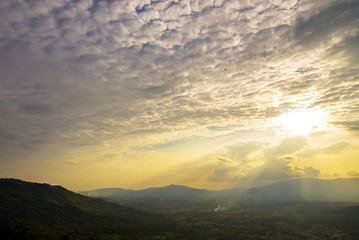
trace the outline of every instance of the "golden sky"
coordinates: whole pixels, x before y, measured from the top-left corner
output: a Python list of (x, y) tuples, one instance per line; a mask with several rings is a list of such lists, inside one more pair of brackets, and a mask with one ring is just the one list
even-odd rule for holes
[(0, 7), (0, 176), (60, 185), (75, 191), (109, 187), (118, 187), (138, 189), (171, 184), (184, 184), (192, 187), (213, 189), (256, 186), (277, 181), (300, 178), (336, 178), (359, 177), (359, 2), (349, 0), (259, 0), (249, 1), (227, 0), (178, 0), (174, 1), (126, 0), (75, 0), (1, 0)]

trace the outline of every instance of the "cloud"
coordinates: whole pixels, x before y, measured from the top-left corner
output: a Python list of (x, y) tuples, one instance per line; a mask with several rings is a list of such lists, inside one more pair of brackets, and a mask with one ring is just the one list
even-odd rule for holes
[(247, 165), (240, 164), (234, 165), (233, 163), (225, 162), (221, 162), (216, 165), (213, 171), (206, 179), (213, 182), (225, 182), (229, 183), (233, 186), (242, 186), (240, 187), (256, 186), (266, 184), (272, 182), (294, 179), (302, 177), (308, 178), (319, 177), (320, 175), (320, 170), (315, 168), (311, 166), (306, 166), (302, 169), (297, 167), (292, 167), (292, 158), (285, 157), (283, 158), (271, 158), (267, 159), (264, 163), (258, 166), (254, 167)]
[(227, 163), (235, 163), (235, 161), (234, 161), (231, 159), (230, 159), (223, 157), (217, 157), (217, 160)]
[[(0, 137), (0, 151), (12, 147), (37, 146), (37, 149), (55, 149), (59, 152), (67, 152), (83, 154), (107, 148), (108, 152), (125, 152), (131, 149), (144, 149), (179, 142), (191, 142), (193, 138), (198, 139), (237, 133), (249, 138), (244, 131), (261, 132), (274, 127), (267, 123), (274, 117), (299, 107), (306, 108), (319, 107), (327, 112), (333, 124), (347, 129), (353, 132), (357, 132), (358, 92), (357, 39), (358, 4), (354, 1), (296, 1), (234, 1), (230, 0), (218, 1), (115, 1), (68, 0), (46, 1), (2, 0), (0, 4), (0, 115), (0, 129), (7, 129)], [(285, 155), (296, 154), (309, 143), (309, 139), (286, 136), (276, 150), (267, 150), (276, 157), (267, 155), (264, 162), (271, 158), (283, 178), (291, 176), (286, 160), (280, 159)], [(257, 143), (241, 143), (220, 153), (220, 157), (243, 163), (267, 146), (260, 141), (270, 142), (284, 135), (258, 134)], [(237, 170), (220, 165), (217, 176), (233, 175)], [(269, 179), (277, 175), (270, 166), (263, 165), (268, 173), (262, 177)]]
[(314, 168), (310, 166), (310, 167), (305, 166), (303, 170), (303, 177), (307, 177), (311, 178), (314, 177), (318, 177), (320, 174), (320, 170)]
[(26, 103), (22, 105), (21, 104), (21, 109), (27, 113), (32, 114), (47, 114), (52, 112), (52, 108), (48, 105), (44, 104), (34, 104)]
[(121, 157), (119, 154), (115, 153), (107, 153), (109, 154), (104, 154), (97, 157), (96, 160), (103, 163), (104, 162), (110, 162), (115, 160)]
[(302, 17), (298, 17), (296, 22), (295, 29), (295, 37), (300, 43), (311, 44), (323, 41), (329, 37), (333, 34), (338, 32), (347, 30), (351, 25), (355, 23), (358, 18), (359, 8), (359, 4), (354, 1), (337, 1), (331, 3), (326, 7), (318, 12), (312, 15), (305, 19)]
[(294, 173), (292, 168), (293, 167), (289, 166), (290, 161), (286, 159), (271, 159), (267, 161), (266, 160), (265, 164), (259, 167), (255, 168), (250, 171), (248, 175), (251, 177), (255, 178), (256, 181), (261, 182), (275, 181), (286, 180), (292, 178)]
[(342, 153), (345, 150), (351, 147), (351, 146), (348, 142), (344, 141), (340, 141), (342, 142), (338, 142), (331, 145), (320, 148), (313, 148), (309, 147), (304, 149), (296, 155), (300, 156), (298, 157), (303, 157), (307, 158), (315, 156), (319, 154), (326, 154), (333, 155)]
[(333, 122), (333, 124), (337, 126), (342, 127), (347, 130), (351, 132), (356, 133), (359, 131), (359, 120), (355, 121), (343, 121)]
[(228, 146), (221, 152), (224, 152), (226, 157), (217, 157), (216, 159), (221, 161), (216, 163), (212, 162), (210, 164), (213, 170), (206, 179), (213, 182), (225, 182), (230, 183), (234, 186), (254, 186), (272, 182), (293, 179), (303, 177), (316, 177), (320, 176), (320, 170), (311, 166), (306, 166), (302, 168), (295, 166), (298, 162), (298, 156), (293, 154), (294, 153), (298, 154), (298, 151), (302, 149), (307, 143), (307, 139), (297, 136), (298, 137), (289, 138), (274, 146), (266, 143), (252, 142), (241, 143)]
[(250, 142), (243, 142), (228, 146), (224, 149), (222, 150), (224, 155), (228, 157), (228, 158), (238, 162), (244, 162), (248, 160), (249, 155), (259, 150), (263, 149), (267, 144), (268, 143), (261, 142), (257, 142), (254, 141)]
[[(179, 122), (194, 121), (195, 125), (199, 125), (210, 115), (215, 124), (224, 118), (234, 118), (240, 115), (240, 121), (248, 121), (253, 117), (267, 118), (271, 117), (273, 106), (258, 112), (261, 105), (266, 107), (277, 90), (289, 95), (303, 92), (314, 86), (319, 75), (307, 76), (315, 66), (301, 66), (294, 69), (303, 76), (303, 81), (294, 81), (270, 70), (265, 62), (256, 60), (266, 55), (266, 59), (287, 57), (281, 53), (295, 43), (287, 35), (295, 25), (295, 17), (288, 9), (293, 8), (299, 12), (308, 8), (305, 4), (289, 1), (285, 3), (256, 1), (251, 3), (241, 3), (233, 1), (206, 3), (181, 1), (175, 4), (168, 1), (159, 2), (107, 1), (67, 1), (52, 3), (46, 1), (41, 4), (27, 4), (21, 0), (10, 6), (5, 0), (3, 4), (3, 37), (1, 43), (2, 51), (7, 53), (2, 59), (7, 62), (7, 67), (22, 64), (21, 69), (4, 69), (9, 82), (17, 81), (16, 90), (20, 89), (24, 84), (43, 85), (45, 91), (33, 99), (16, 92), (12, 89), (13, 96), (24, 102), (43, 102), (42, 97), (56, 105), (62, 105), (64, 119), (69, 118), (76, 112), (90, 112), (92, 117), (106, 121), (119, 113), (128, 119), (133, 118), (142, 119), (141, 123), (135, 126), (133, 121), (123, 121), (120, 116), (118, 124), (133, 128), (150, 127), (153, 120), (147, 113), (155, 109), (161, 121), (169, 127)], [(305, 22), (296, 26), (298, 36), (309, 29)], [(342, 5), (332, 8), (341, 13), (352, 10)], [(77, 127), (84, 128), (87, 124), (74, 118)], [(247, 99), (232, 105), (232, 99)], [(107, 102), (105, 115), (99, 110)], [(279, 79), (278, 84), (268, 80), (275, 77)], [(36, 56), (37, 64), (28, 65)], [(353, 18), (340, 18), (342, 22), (347, 20), (352, 22)], [(115, 103), (121, 103), (122, 109), (118, 110)], [(22, 76), (16, 77), (16, 72), (23, 72)], [(182, 104), (184, 98), (188, 99), (187, 105)], [(322, 15), (333, 10), (329, 7)], [(31, 69), (41, 69), (40, 74)], [(263, 89), (261, 82), (269, 85)], [(91, 110), (86, 104), (92, 104)]]
[(337, 143), (336, 143), (327, 147), (323, 148), (321, 152), (328, 154), (336, 154), (340, 153), (346, 149), (351, 147), (352, 146), (348, 143), (344, 141), (341, 142)]
[(349, 174), (348, 175), (351, 177), (359, 177), (359, 172), (355, 171), (351, 171), (347, 173)]
[(219, 163), (215, 168), (213, 172), (207, 177), (207, 180), (214, 182), (231, 182), (238, 178), (238, 166), (228, 166), (227, 164)]
[(294, 152), (298, 151), (304, 147), (307, 143), (307, 139), (301, 136), (296, 136), (296, 137), (285, 139), (282, 141), (280, 145), (276, 148), (275, 153), (281, 155), (294, 153)]

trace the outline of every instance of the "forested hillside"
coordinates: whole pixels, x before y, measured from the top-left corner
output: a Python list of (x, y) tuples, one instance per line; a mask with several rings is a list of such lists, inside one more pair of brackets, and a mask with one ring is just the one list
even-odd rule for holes
[(0, 179), (0, 235), (2, 239), (96, 239), (106, 236), (110, 237), (112, 236), (123, 237), (127, 239), (149, 236), (163, 235), (166, 229), (172, 229), (171, 225), (161, 217), (145, 213), (102, 200), (87, 197), (71, 192), (60, 186), (51, 186), (47, 184), (30, 183), (12, 179)]

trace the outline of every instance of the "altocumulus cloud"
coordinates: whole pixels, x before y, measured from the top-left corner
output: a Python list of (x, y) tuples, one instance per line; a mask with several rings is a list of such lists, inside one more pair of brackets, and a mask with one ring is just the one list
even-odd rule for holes
[[(196, 136), (222, 135), (221, 131), (210, 131), (212, 125), (225, 129), (229, 126), (243, 126), (247, 129), (254, 128), (251, 124), (265, 121), (305, 102), (309, 106), (319, 106), (334, 114), (331, 122), (357, 132), (358, 106), (358, 44), (359, 4), (355, 1), (264, 0), (246, 1), (223, 0), (207, 1), (149, 1), (81, 0), (77, 1), (25, 0), (1, 0), (0, 5), (0, 115), (0, 148), (25, 146), (29, 144), (46, 144), (64, 148), (79, 146), (107, 146), (112, 139), (118, 141), (118, 148), (125, 150), (138, 145), (160, 144)], [(149, 141), (132, 141), (134, 135), (139, 134)], [(314, 94), (308, 95), (309, 89)], [(315, 172), (308, 168), (307, 172)]]

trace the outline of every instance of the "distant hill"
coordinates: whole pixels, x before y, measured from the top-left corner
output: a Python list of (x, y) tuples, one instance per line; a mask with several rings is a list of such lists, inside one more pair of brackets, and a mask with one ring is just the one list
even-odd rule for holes
[(262, 187), (249, 189), (244, 195), (242, 199), (244, 201), (256, 202), (273, 201), (318, 201), (341, 202), (359, 202), (359, 178), (348, 178), (344, 179), (331, 179), (327, 180), (319, 179), (301, 179), (279, 182), (273, 183)]
[(149, 188), (142, 190), (127, 190), (120, 188), (114, 188), (91, 190), (93, 191), (80, 192), (80, 194), (87, 196), (105, 198), (109, 199), (138, 200), (142, 199), (165, 200), (188, 201), (196, 199), (200, 199), (205, 196), (210, 192), (205, 189), (199, 189), (191, 188), (186, 186), (178, 185), (168, 185), (170, 186)]
[(119, 188), (103, 189), (99, 189), (85, 192), (81, 192), (81, 194), (88, 196), (106, 199), (110, 201), (117, 202), (134, 207), (138, 207), (141, 209), (148, 203), (158, 206), (162, 204), (181, 204), (189, 206), (195, 204), (205, 207), (211, 206), (215, 207), (219, 204), (235, 206), (241, 203), (277, 201), (319, 201), (342, 202), (359, 202), (359, 178), (349, 178), (347, 179), (335, 179), (331, 180), (313, 179), (301, 179), (278, 182), (261, 187), (245, 189), (235, 189), (217, 190), (197, 189), (179, 185), (171, 185), (163, 187), (149, 188), (142, 190), (127, 190)]
[(104, 236), (110, 237), (115, 235), (119, 239), (136, 239), (151, 236), (161, 235), (165, 232), (171, 230), (172, 225), (166, 220), (157, 216), (142, 212), (126, 207), (99, 199), (90, 198), (71, 192), (60, 186), (53, 186), (45, 184), (32, 183), (14, 179), (0, 179), (0, 239), (96, 239), (100, 239)]
[(165, 208), (197, 208), (201, 207), (208, 208), (212, 208), (214, 204), (213, 192), (203, 189), (197, 189), (179, 185), (170, 185), (163, 187), (156, 187), (139, 190), (127, 190), (120, 188), (116, 188), (100, 189), (89, 191), (80, 192), (80, 194), (91, 197), (101, 198), (113, 202), (129, 206), (145, 211), (150, 211), (150, 212)]

